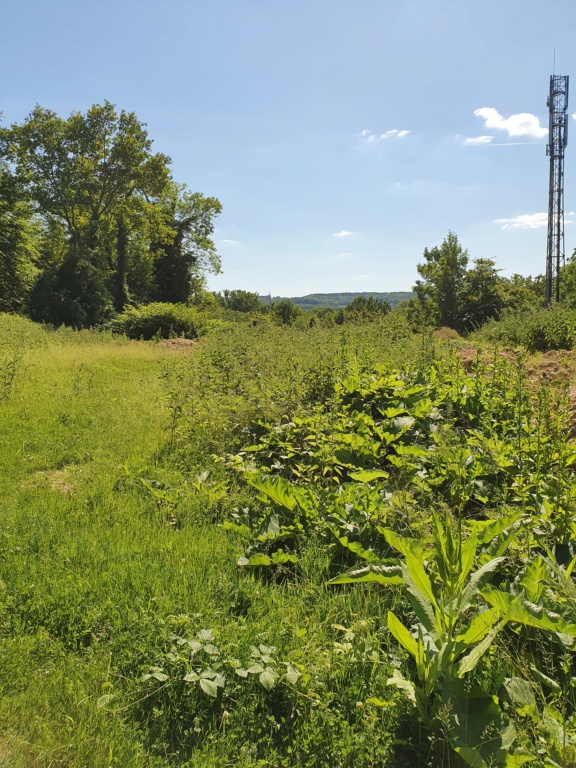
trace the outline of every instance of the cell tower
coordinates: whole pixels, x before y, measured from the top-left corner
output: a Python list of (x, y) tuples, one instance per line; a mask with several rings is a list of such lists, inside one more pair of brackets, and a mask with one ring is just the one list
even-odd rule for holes
[(565, 261), (564, 220), (564, 151), (567, 144), (568, 114), (568, 76), (552, 75), (550, 79), (550, 93), (547, 102), (549, 109), (549, 141), (546, 152), (550, 159), (549, 200), (546, 275), (546, 303), (560, 300), (560, 271)]

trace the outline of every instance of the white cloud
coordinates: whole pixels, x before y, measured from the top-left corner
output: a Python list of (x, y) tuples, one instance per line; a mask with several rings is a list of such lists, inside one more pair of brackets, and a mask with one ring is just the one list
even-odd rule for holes
[(490, 144), (495, 137), (487, 135), (483, 135), (481, 136), (465, 138), (465, 144), (472, 145), (481, 145)]
[(501, 225), (501, 229), (536, 229), (546, 227), (548, 222), (548, 214), (544, 212), (541, 213), (525, 214), (510, 218), (497, 219), (493, 222)]
[(340, 230), (342, 231), (333, 234), (334, 237), (347, 237), (353, 235), (354, 233), (350, 231), (344, 230)]
[(363, 274), (362, 275), (358, 275), (357, 274), (356, 279), (367, 279), (371, 277), (369, 274)]
[(496, 109), (490, 107), (486, 107), (475, 110), (474, 115), (483, 119), (486, 128), (506, 131), (510, 137), (530, 136), (536, 138), (542, 138), (548, 135), (548, 129), (541, 126), (538, 117), (530, 113), (520, 113), (504, 118)]
[(374, 132), (368, 129), (364, 129), (355, 135), (363, 139), (368, 143), (374, 143), (378, 141), (394, 138), (398, 139), (403, 138), (411, 132), (405, 129), (400, 130), (396, 129), (391, 129), (379, 135), (374, 134)]
[(223, 241), (222, 239), (222, 244), (237, 244), (238, 241), (230, 239), (224, 239)]
[(397, 138), (402, 138), (409, 134), (409, 130), (404, 130), (392, 129), (380, 135), (380, 139), (385, 139), (394, 137)]

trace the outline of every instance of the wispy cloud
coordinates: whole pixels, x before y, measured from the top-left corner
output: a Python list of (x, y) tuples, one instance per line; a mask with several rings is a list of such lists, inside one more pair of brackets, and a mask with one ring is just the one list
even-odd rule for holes
[(483, 119), (486, 128), (506, 131), (510, 137), (517, 137), (530, 136), (534, 138), (542, 138), (548, 135), (548, 129), (541, 126), (538, 117), (530, 113), (517, 113), (505, 119), (496, 109), (489, 107), (485, 107), (475, 110), (474, 115)]
[(544, 212), (541, 213), (525, 214), (510, 218), (497, 219), (493, 222), (501, 225), (501, 229), (537, 229), (547, 226), (548, 218), (548, 214)]
[(222, 239), (222, 244), (237, 244), (238, 242), (238, 241), (231, 239), (224, 239), (223, 241)]
[(361, 274), (363, 275), (359, 275), (355, 276), (355, 279), (367, 279), (371, 277), (369, 274)]
[(354, 234), (353, 232), (345, 230), (340, 230), (342, 231), (333, 234), (334, 237), (337, 237), (342, 238), (350, 236)]
[(364, 129), (356, 135), (367, 143), (374, 143), (389, 139), (400, 139), (405, 137), (411, 132), (406, 129), (398, 130), (400, 129), (391, 129), (383, 133), (379, 134), (367, 129)]
[(470, 145), (479, 145), (490, 144), (493, 140), (495, 136), (484, 135), (480, 136), (465, 138), (465, 144)]

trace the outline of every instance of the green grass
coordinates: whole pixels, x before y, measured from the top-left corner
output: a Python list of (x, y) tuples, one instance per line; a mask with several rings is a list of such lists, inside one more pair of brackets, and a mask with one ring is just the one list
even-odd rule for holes
[[(363, 616), (373, 617), (361, 631), (374, 636), (382, 617), (376, 592), (337, 592), (325, 586), (326, 559), (311, 545), (298, 582), (268, 583), (238, 570), (235, 564), (245, 542), (217, 524), (246, 491), (231, 486), (227, 498), (213, 505), (202, 489), (189, 488), (197, 470), (182, 464), (180, 451), (171, 463), (169, 450), (174, 380), (185, 388), (199, 376), (193, 355), (172, 353), (155, 344), (129, 343), (91, 334), (49, 333), (15, 318), (3, 318), (4, 361), (17, 358), (16, 369), (0, 405), (0, 464), (3, 481), (0, 551), (2, 664), (0, 670), (0, 754), (4, 766), (71, 766), (378, 765), (391, 749), (390, 726), (404, 709), (403, 702), (385, 712), (366, 712), (356, 707), (373, 679), (381, 689), (389, 665), (357, 676), (349, 664), (336, 664), (332, 652), (341, 632), (330, 625), (352, 624)], [(288, 689), (268, 694), (258, 685), (247, 684), (221, 706), (196, 695), (180, 697), (170, 689), (149, 693), (139, 681), (144, 671), (164, 658), (170, 630), (184, 623), (191, 634), (207, 627), (234, 653), (249, 655), (251, 644), (275, 644), (277, 658), (303, 665), (311, 679), (311, 694)], [(221, 363), (212, 376), (230, 378), (223, 359), (236, 366), (237, 339), (218, 339), (198, 354), (200, 362), (210, 355)], [(185, 491), (176, 509), (157, 500), (140, 480), (161, 478)], [(285, 390), (300, 387), (300, 374), (292, 371), (286, 384), (262, 395), (271, 411)], [(202, 426), (216, 447), (222, 444), (216, 427)], [(98, 699), (107, 693), (115, 696), (109, 706), (97, 708)], [(236, 414), (241, 422), (252, 415), (253, 401), (248, 396), (248, 412)], [(254, 364), (264, 366), (276, 338)], [(197, 444), (191, 451), (205, 460), (206, 444)], [(278, 337), (301, 343), (281, 329), (273, 329)], [(242, 398), (227, 390), (223, 400)], [(326, 339), (314, 336), (317, 349)], [(313, 691), (329, 688), (324, 698)], [(244, 344), (257, 344), (257, 334)], [(223, 705), (230, 716), (222, 721)]]
[[(0, 470), (3, 481), (0, 502), (0, 765), (17, 767), (164, 768), (383, 768), (461, 765), (437, 733), (424, 732), (402, 692), (385, 684), (396, 668), (413, 675), (412, 662), (386, 629), (389, 609), (409, 625), (413, 618), (399, 586), (327, 584), (342, 562), (321, 523), (303, 531), (297, 545), (297, 564), (262, 570), (236, 566), (258, 531), (223, 526), (248, 507), (256, 519), (267, 516), (267, 502), (229, 464), (249, 444), (277, 433), (277, 424), (300, 419), (319, 433), (339, 414), (334, 385), (346, 376), (355, 375), (370, 397), (377, 364), (420, 379), (437, 369), (446, 397), (447, 426), (422, 460), (436, 484), (432, 492), (406, 459), (392, 478), (394, 498), (380, 497), (390, 526), (426, 539), (432, 509), (478, 516), (480, 492), (471, 473), (489, 464), (494, 491), (487, 516), (496, 518), (524, 492), (527, 514), (540, 515), (541, 544), (558, 535), (560, 517), (567, 540), (572, 536), (572, 506), (559, 511), (540, 469), (538, 497), (529, 481), (527, 441), (540, 441), (550, 466), (569, 449), (551, 416), (561, 419), (562, 397), (548, 390), (535, 394), (523, 389), (520, 367), (479, 366), (476, 379), (465, 379), (451, 348), (413, 337), (393, 315), (369, 326), (331, 329), (238, 325), (214, 330), (193, 350), (175, 352), (154, 343), (132, 342), (93, 332), (48, 331), (19, 318), (0, 316)], [(516, 630), (498, 641), (475, 680), (488, 687), (539, 660), (534, 638)], [(221, 663), (228, 683), (212, 697), (195, 681), (182, 679), (191, 669), (190, 649), (201, 630), (211, 630), (219, 655), (202, 650), (204, 665)], [(241, 678), (232, 667), (249, 668), (263, 646), (278, 682), (268, 691), (256, 672)], [(492, 471), (500, 451), (520, 460), (519, 483), (508, 483), (504, 470)], [(532, 749), (542, 731), (509, 709), (519, 724), (520, 740)], [(470, 427), (485, 430), (475, 444), (475, 464), (462, 473)], [(526, 536), (504, 574), (522, 570), (528, 547)], [(546, 674), (555, 675), (557, 659), (548, 647)], [(487, 408), (483, 417), (472, 425), (478, 402)], [(555, 478), (571, 487), (569, 467)], [(324, 449), (332, 438), (322, 433)]]

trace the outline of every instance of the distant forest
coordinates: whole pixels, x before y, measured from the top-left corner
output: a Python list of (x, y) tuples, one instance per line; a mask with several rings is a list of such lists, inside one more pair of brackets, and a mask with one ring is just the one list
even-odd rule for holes
[(310, 310), (327, 307), (334, 309), (346, 308), (356, 297), (372, 298), (388, 302), (393, 309), (397, 304), (415, 297), (416, 294), (412, 292), (345, 292), (341, 293), (319, 293), (309, 294), (302, 297), (297, 297), (259, 296), (259, 298), (265, 305), (282, 300), (286, 298), (294, 304), (304, 310)]

